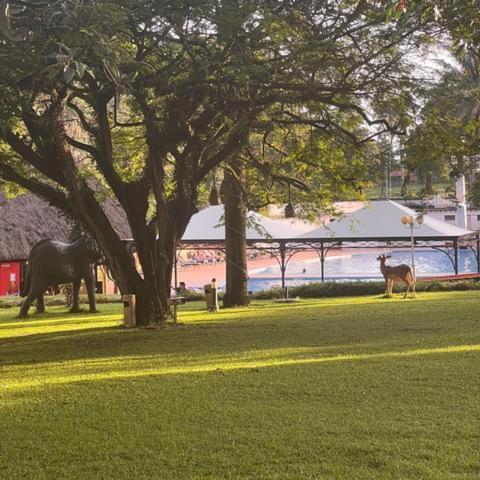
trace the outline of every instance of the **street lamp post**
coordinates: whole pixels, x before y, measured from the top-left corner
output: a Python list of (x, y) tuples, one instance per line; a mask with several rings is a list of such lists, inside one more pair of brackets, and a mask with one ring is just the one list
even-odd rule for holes
[(405, 227), (410, 229), (411, 239), (411, 254), (412, 272), (414, 280), (416, 280), (415, 263), (415, 253), (414, 248), (415, 244), (414, 237), (414, 228), (418, 228), (422, 225), (423, 221), (423, 215), (419, 214), (415, 219), (412, 215), (405, 215), (401, 217), (401, 222)]

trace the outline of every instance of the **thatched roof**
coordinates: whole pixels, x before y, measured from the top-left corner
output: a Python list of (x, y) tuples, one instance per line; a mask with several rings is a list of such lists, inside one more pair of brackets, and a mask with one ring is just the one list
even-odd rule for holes
[[(0, 193), (0, 261), (10, 261), (27, 259), (32, 246), (41, 239), (47, 238), (62, 241), (66, 241), (72, 228), (58, 210), (33, 194), (25, 194), (9, 199)], [(131, 238), (131, 234), (124, 211), (111, 200), (107, 200), (104, 205), (105, 211), (121, 239)]]

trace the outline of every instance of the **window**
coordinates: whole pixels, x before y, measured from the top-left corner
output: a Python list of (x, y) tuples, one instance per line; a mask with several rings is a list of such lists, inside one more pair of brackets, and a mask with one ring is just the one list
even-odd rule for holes
[(477, 221), (480, 222), (480, 215), (477, 215)]
[(448, 222), (449, 221), (454, 221), (456, 220), (456, 216), (454, 215), (445, 215), (444, 217), (444, 221)]

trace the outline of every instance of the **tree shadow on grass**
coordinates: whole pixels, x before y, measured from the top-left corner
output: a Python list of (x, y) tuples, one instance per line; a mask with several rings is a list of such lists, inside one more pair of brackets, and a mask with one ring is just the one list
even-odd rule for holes
[[(188, 359), (193, 357), (230, 354), (239, 356), (242, 352), (299, 348), (337, 348), (345, 350), (360, 346), (374, 350), (396, 345), (400, 347), (421, 342), (426, 345), (447, 344), (455, 334), (460, 342), (469, 339), (470, 331), (462, 332), (458, 325), (447, 321), (449, 317), (443, 306), (432, 302), (429, 313), (418, 318), (412, 314), (418, 304), (411, 302), (394, 303), (398, 308), (388, 308), (370, 303), (360, 303), (327, 304), (266, 307), (262, 306), (249, 309), (225, 310), (223, 316), (212, 315), (213, 319), (195, 319), (197, 312), (193, 311), (186, 313), (187, 319), (193, 317), (193, 322), (180, 329), (168, 328), (153, 330), (138, 329), (128, 330), (118, 325), (118, 313), (104, 311), (105, 325), (94, 325), (103, 317), (88, 314), (74, 319), (67, 313), (49, 314), (46, 322), (39, 326), (39, 331), (35, 333), (34, 319), (29, 323), (33, 331), (0, 340), (0, 365), (22, 365), (98, 358), (143, 357), (154, 356), (158, 358), (176, 355)], [(46, 325), (52, 327), (59, 326), (60, 330), (43, 332), (41, 328)], [(197, 315), (206, 315), (200, 311)]]

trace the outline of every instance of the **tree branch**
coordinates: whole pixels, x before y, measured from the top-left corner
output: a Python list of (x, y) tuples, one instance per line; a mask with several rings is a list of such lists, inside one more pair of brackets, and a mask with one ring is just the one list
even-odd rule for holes
[(88, 153), (95, 159), (99, 156), (99, 152), (96, 148), (91, 145), (86, 144), (77, 140), (73, 138), (68, 135), (65, 135), (66, 139), (69, 144), (74, 147), (80, 150), (84, 151)]
[(16, 153), (45, 176), (55, 181), (65, 187), (65, 179), (58, 167), (53, 168), (51, 164), (47, 164), (44, 159), (38, 154), (28, 145), (10, 130), (5, 130), (0, 133), (0, 137), (4, 139)]
[(92, 135), (96, 135), (97, 133), (97, 129), (89, 123), (86, 119), (85, 115), (81, 109), (81, 108), (76, 105), (72, 100), (76, 97), (74, 96), (68, 99), (67, 106), (70, 108), (76, 113), (84, 130), (91, 134)]
[(21, 175), (10, 166), (2, 162), (3, 159), (0, 156), (0, 178), (16, 184), (34, 193), (47, 201), (48, 203), (69, 215), (72, 215), (72, 211), (66, 195), (61, 191), (43, 182), (41, 182), (30, 177), (28, 178)]

